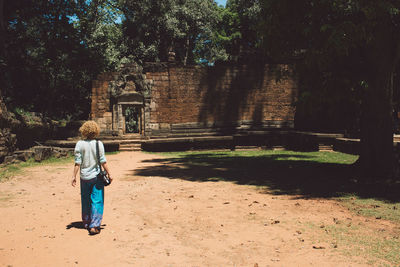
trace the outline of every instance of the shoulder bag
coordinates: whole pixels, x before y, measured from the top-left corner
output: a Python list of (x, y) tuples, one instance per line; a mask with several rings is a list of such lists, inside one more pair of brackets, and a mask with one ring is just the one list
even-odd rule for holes
[(98, 140), (96, 140), (96, 150), (97, 162), (100, 169), (100, 173), (97, 176), (98, 179), (103, 182), (104, 186), (107, 186), (111, 184), (111, 182), (106, 171), (101, 169), (103, 168), (102, 167), (100, 161), (99, 151), (99, 147)]

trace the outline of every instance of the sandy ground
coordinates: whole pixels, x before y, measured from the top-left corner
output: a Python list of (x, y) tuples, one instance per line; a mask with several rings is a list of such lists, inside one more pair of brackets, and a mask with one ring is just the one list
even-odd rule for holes
[[(91, 236), (80, 226), (80, 203), (79, 186), (73, 188), (70, 184), (73, 164), (42, 166), (26, 169), (22, 175), (0, 183), (0, 266), (252, 266), (367, 266), (366, 260), (359, 257), (342, 256), (333, 243), (318, 243), (307, 225), (331, 225), (336, 220), (350, 220), (354, 223), (365, 219), (354, 215), (333, 201), (322, 199), (304, 199), (291, 196), (275, 196), (256, 187), (224, 182), (197, 182), (161, 177), (146, 177), (135, 175), (135, 170), (159, 165), (155, 159), (161, 156), (135, 152), (123, 152), (107, 158), (115, 180), (106, 190), (103, 229), (99, 235)], [(384, 227), (381, 224), (370, 227)]]

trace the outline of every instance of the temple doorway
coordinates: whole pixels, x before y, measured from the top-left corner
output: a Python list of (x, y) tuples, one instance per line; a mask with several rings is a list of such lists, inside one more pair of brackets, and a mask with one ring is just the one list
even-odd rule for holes
[(113, 107), (113, 132), (120, 136), (125, 135), (144, 135), (144, 101), (143, 97), (140, 93), (134, 92), (128, 92), (118, 96), (115, 100)]
[(140, 109), (139, 107), (131, 106), (126, 106), (124, 111), (125, 123), (125, 133), (127, 134), (136, 133), (140, 133), (141, 120), (141, 114)]

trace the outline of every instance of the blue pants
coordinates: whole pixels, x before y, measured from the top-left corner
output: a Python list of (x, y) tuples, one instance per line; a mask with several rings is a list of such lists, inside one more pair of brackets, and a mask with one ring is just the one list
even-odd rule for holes
[(82, 179), (80, 183), (81, 187), (81, 194), (82, 214), (82, 218), (83, 224), (85, 228), (100, 227), (103, 215), (104, 203), (104, 186), (102, 182), (95, 178), (87, 181)]

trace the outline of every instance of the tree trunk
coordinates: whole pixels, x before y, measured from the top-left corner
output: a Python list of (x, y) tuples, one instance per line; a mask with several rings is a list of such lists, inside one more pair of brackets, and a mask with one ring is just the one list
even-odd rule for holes
[(360, 162), (363, 177), (365, 181), (372, 182), (393, 178), (395, 168), (393, 142), (393, 108), (392, 104), (393, 92), (393, 75), (397, 58), (397, 42), (391, 27), (379, 27), (376, 31), (374, 38), (367, 46), (366, 65), (366, 78), (367, 84), (364, 92), (362, 105), (361, 128), (361, 139)]
[(0, 0), (0, 64), (2, 64), (1, 60), (4, 55), (5, 47), (4, 49), (5, 41), (5, 29), (4, 12), (3, 14), (4, 6), (4, 0)]
[(183, 65), (186, 66), (187, 64), (188, 59), (189, 55), (189, 51), (190, 43), (189, 37), (186, 38), (185, 47), (185, 54), (183, 62)]

